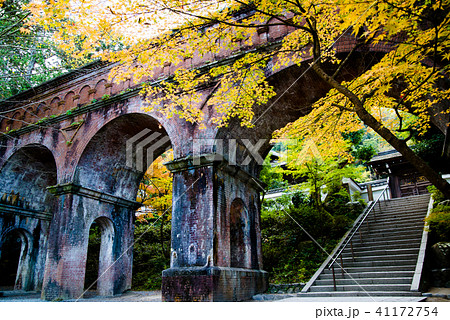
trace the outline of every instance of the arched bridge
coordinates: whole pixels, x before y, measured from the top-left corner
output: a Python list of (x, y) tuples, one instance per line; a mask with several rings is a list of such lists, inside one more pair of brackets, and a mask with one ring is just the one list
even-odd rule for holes
[[(102, 232), (100, 255), (98, 290), (101, 295), (119, 294), (131, 288), (132, 255), (134, 214), (140, 204), (135, 201), (139, 183), (149, 164), (169, 147), (173, 148), (174, 160), (167, 165), (173, 173), (173, 202), (171, 260), (170, 268), (163, 272), (163, 299), (167, 301), (228, 301), (245, 300), (267, 288), (268, 275), (263, 269), (260, 228), (260, 194), (262, 187), (258, 179), (260, 163), (270, 149), (269, 140), (273, 132), (308, 112), (310, 105), (330, 90), (308, 67), (309, 59), (302, 66), (291, 65), (275, 72), (268, 67), (266, 72), (278, 95), (267, 104), (255, 110), (256, 126), (250, 129), (233, 122), (227, 128), (218, 128), (207, 120), (216, 112), (214, 108), (203, 110), (206, 115), (203, 123), (190, 123), (177, 117), (167, 118), (157, 112), (144, 112), (145, 100), (139, 95), (140, 87), (129, 80), (118, 84), (108, 81), (109, 65), (99, 62), (88, 65), (3, 101), (0, 106), (0, 197), (0, 255), (9, 236), (15, 234), (21, 245), (17, 273), (14, 284), (17, 289), (42, 290), (42, 299), (77, 298), (83, 293), (89, 230), (92, 223), (97, 222)], [(291, 30), (281, 25), (255, 31), (254, 45), (279, 42)], [(360, 52), (353, 55), (344, 77), (353, 77), (365, 69), (366, 55)], [(335, 44), (338, 52), (349, 52), (356, 42), (351, 36), (344, 36)], [(185, 62), (200, 67), (208, 61), (234, 59), (232, 53)], [(168, 65), (154, 73), (156, 78), (170, 76), (178, 66)], [(381, 45), (371, 49), (373, 55), (388, 50)], [(213, 87), (202, 87), (205, 99), (212, 93)]]

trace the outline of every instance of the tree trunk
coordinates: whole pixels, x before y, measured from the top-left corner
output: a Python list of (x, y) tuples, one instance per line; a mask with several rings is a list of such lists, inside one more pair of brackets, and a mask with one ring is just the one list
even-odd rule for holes
[(426, 163), (423, 159), (416, 155), (412, 149), (408, 147), (405, 141), (398, 138), (388, 129), (385, 127), (364, 108), (363, 103), (355, 94), (325, 73), (318, 63), (314, 63), (312, 66), (313, 70), (325, 81), (331, 86), (347, 97), (352, 102), (355, 111), (358, 116), (363, 122), (365, 124), (371, 128), (390, 144), (393, 147), (423, 175), (439, 190), (443, 193), (446, 198), (450, 200), (450, 184), (437, 172)]

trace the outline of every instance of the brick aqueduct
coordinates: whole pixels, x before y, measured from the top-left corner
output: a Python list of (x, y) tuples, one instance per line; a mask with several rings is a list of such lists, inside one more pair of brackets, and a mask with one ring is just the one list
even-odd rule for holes
[[(306, 59), (304, 66), (289, 66), (274, 73), (268, 66), (267, 74), (278, 95), (267, 105), (255, 110), (255, 117), (260, 118), (253, 129), (243, 128), (237, 122), (220, 129), (208, 122), (215, 108), (204, 107), (206, 130), (177, 117), (166, 118), (157, 112), (144, 112), (145, 101), (139, 94), (139, 87), (130, 80), (117, 84), (108, 81), (109, 66), (102, 63), (93, 63), (10, 98), (0, 104), (0, 165), (0, 256), (5, 257), (8, 239), (13, 237), (20, 247), (14, 289), (42, 290), (42, 298), (48, 300), (78, 298), (83, 293), (90, 225), (95, 221), (101, 228), (100, 262), (97, 289), (100, 295), (119, 294), (131, 288), (133, 231), (135, 212), (140, 204), (135, 201), (138, 187), (146, 167), (136, 166), (136, 158), (145, 157), (149, 148), (158, 156), (169, 147), (173, 148), (174, 160), (166, 166), (173, 172), (173, 191), (171, 257), (170, 268), (163, 271), (162, 295), (164, 301), (234, 301), (245, 300), (267, 288), (268, 274), (263, 270), (259, 218), (261, 185), (258, 181), (259, 167), (241, 139), (248, 139), (255, 146), (259, 138), (268, 141), (274, 131), (303, 115), (311, 104), (330, 90), (312, 71), (306, 71), (310, 60)], [(356, 53), (343, 76), (352, 77), (366, 66), (367, 61), (386, 51), (387, 47), (379, 46)], [(277, 43), (292, 30), (282, 26), (257, 29), (254, 35), (254, 46)], [(201, 66), (207, 61), (232, 61), (237, 56), (225, 51), (222, 55), (184, 61), (190, 65)], [(338, 52), (348, 52), (356, 42), (351, 36), (343, 36), (336, 45)], [(237, 145), (236, 164), (228, 162), (229, 140)], [(157, 78), (172, 75), (176, 67), (169, 65), (155, 72)], [(225, 139), (220, 151), (207, 143), (205, 139)], [(127, 160), (127, 142), (133, 141), (133, 167)], [(270, 151), (270, 144), (266, 143), (254, 149), (263, 157)], [(205, 100), (213, 90), (212, 86), (201, 89)], [(152, 142), (146, 132), (160, 135)]]

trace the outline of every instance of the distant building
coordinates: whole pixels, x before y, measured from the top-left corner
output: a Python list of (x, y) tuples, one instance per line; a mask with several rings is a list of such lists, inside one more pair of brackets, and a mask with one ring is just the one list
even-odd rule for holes
[(389, 150), (384, 152), (380, 152), (367, 163), (374, 171), (378, 176), (389, 177), (389, 185), (392, 198), (397, 198), (428, 193), (427, 187), (432, 184), (413, 166), (396, 150)]

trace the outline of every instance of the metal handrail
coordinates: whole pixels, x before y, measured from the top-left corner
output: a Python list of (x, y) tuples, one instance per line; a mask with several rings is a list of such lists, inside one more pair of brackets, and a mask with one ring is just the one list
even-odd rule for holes
[[(375, 201), (370, 204), (363, 217), (359, 220), (357, 224), (353, 226), (352, 231), (348, 234), (347, 239), (341, 246), (341, 249), (334, 254), (334, 257), (328, 265), (328, 269), (332, 268), (334, 288), (336, 292), (336, 282), (334, 269), (334, 265), (339, 257), (341, 262), (340, 267), (342, 271), (342, 275), (344, 275), (344, 270), (343, 265), (342, 254), (345, 249), (348, 246), (349, 242), (351, 246), (352, 258), (354, 261), (354, 256), (352, 240), (355, 234), (359, 231), (360, 237), (361, 242), (362, 240), (361, 232), (360, 228), (366, 220), (369, 215), (372, 211), (378, 202), (380, 206), (379, 199), (383, 196), (386, 201), (386, 192), (389, 188), (389, 179), (388, 177), (386, 186), (380, 194)], [(374, 213), (374, 217), (376, 221), (376, 218)]]

